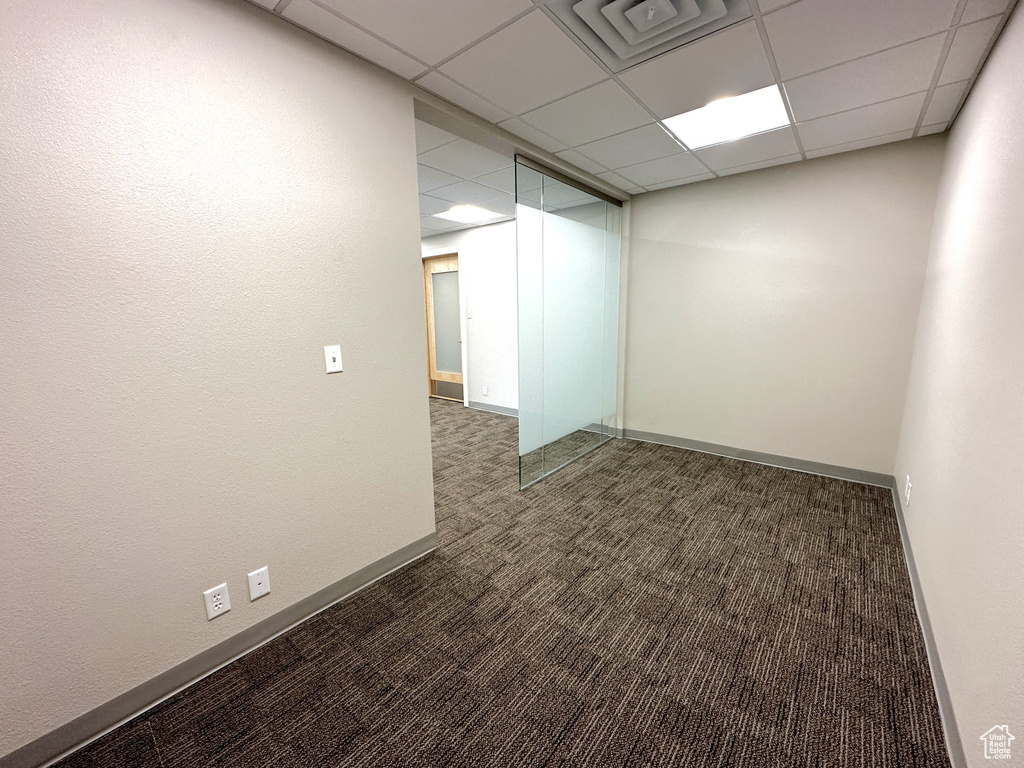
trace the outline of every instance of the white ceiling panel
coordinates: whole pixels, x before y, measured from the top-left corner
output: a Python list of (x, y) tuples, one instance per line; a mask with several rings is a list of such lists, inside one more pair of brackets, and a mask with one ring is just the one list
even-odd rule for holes
[(961, 23), (965, 24), (985, 18), (994, 15), (1002, 14), (1010, 6), (1010, 0), (968, 0), (964, 13), (961, 19)]
[(627, 191), (631, 188), (635, 188), (637, 184), (626, 179), (615, 172), (605, 171), (606, 172), (596, 173), (597, 176), (608, 183), (621, 189)]
[(481, 117), (492, 122), (497, 122), (510, 117), (507, 113), (456, 83), (436, 72), (431, 72), (416, 81), (416, 84)]
[(574, 150), (567, 150), (556, 153), (556, 156), (564, 160), (589, 173), (594, 174), (604, 172), (606, 168), (586, 157)]
[(996, 17), (964, 26), (958, 28), (944, 64), (939, 84), (943, 85), (971, 78), (981, 61), (984, 53), (992, 39), (1002, 18)]
[(465, 139), (459, 140), (434, 149), (419, 156), (418, 160), (421, 164), (456, 175), (464, 179), (482, 175), (513, 165), (513, 160)]
[(898, 132), (831, 146), (806, 152), (808, 158), (814, 158), (841, 153), (908, 139), (913, 136), (913, 129)]
[(435, 148), (451, 142), (456, 141), (458, 137), (448, 132), (417, 119), (415, 126), (417, 154), (421, 154)]
[(926, 95), (919, 93), (798, 124), (798, 129), (805, 149), (809, 157), (812, 150), (869, 139), (914, 128)]
[(605, 79), (605, 73), (590, 57), (538, 9), (520, 19), (443, 65), (441, 71), (510, 113), (518, 115)]
[(308, 0), (292, 0), (282, 14), (282, 16), (324, 38), (405, 78), (412, 78), (426, 69), (424, 65), (407, 56), (394, 48)]
[[(429, 216), (449, 210), (452, 205), (451, 201), (438, 199), (429, 195), (419, 194), (419, 207), (421, 216)], [(440, 225), (430, 225), (436, 228)]]
[(787, 155), (799, 153), (792, 127), (788, 127), (699, 150), (696, 154), (715, 171), (760, 162)]
[(801, 160), (801, 155), (797, 154), (791, 154), (762, 161), (721, 170), (719, 174), (724, 176), (747, 172), (799, 161)]
[(456, 204), (473, 205), (487, 208), (489, 202), (506, 195), (490, 187), (471, 181), (462, 181), (455, 184), (430, 191), (430, 196)]
[(692, 154), (684, 153), (619, 169), (617, 173), (631, 182), (635, 185), (649, 187), (654, 184), (676, 180), (705, 173), (708, 171)]
[(764, 17), (765, 25), (782, 78), (786, 80), (942, 31), (950, 26), (958, 0), (801, 0)]
[(646, 187), (650, 192), (697, 182), (714, 178), (714, 174), (706, 173), (681, 179), (649, 185)]
[(626, 190), (628, 194), (633, 195), (644, 194), (647, 190), (642, 187), (634, 187)]
[(498, 126), (524, 139), (549, 152), (553, 153), (567, 148), (567, 146), (560, 142), (527, 124), (517, 118), (514, 118), (497, 124)]
[(934, 92), (923, 121), (925, 125), (932, 125), (938, 123), (947, 124), (952, 118), (966, 90), (968, 81), (957, 82), (937, 87)]
[(479, 183), (508, 194), (513, 194), (515, 190), (515, 174), (514, 167), (510, 167), (506, 168), (477, 177), (473, 180)]
[(755, 24), (747, 21), (689, 44), (631, 69), (621, 75), (620, 80), (661, 118), (668, 117), (701, 107), (719, 98), (747, 93), (772, 84), (774, 78)]
[(421, 165), (418, 165), (418, 188), (420, 193), (425, 193), (438, 188), (455, 183), (461, 180), (460, 176), (447, 173)]
[(919, 136), (925, 136), (943, 132), (947, 127), (947, 123), (938, 123), (940, 124), (926, 125), (921, 127), (918, 133)]
[(522, 120), (570, 146), (576, 146), (654, 122), (648, 113), (614, 81), (609, 80), (523, 115)]
[(797, 0), (757, 0), (758, 6), (763, 14), (766, 14), (783, 6), (790, 4)]
[(635, 129), (582, 146), (577, 149), (580, 153), (611, 170), (682, 152), (682, 149), (659, 125), (655, 124)]
[(530, 0), (391, 0), (384, 2), (377, 0), (319, 0), (325, 5), (429, 64), (434, 64), (465, 47), (530, 7)]
[(922, 40), (858, 59), (787, 82), (785, 87), (797, 121), (804, 121), (926, 90), (930, 87), (947, 34), (940, 34)]
[(277, 4), (278, 0), (252, 0), (253, 2), (262, 7), (268, 9), (273, 9)]

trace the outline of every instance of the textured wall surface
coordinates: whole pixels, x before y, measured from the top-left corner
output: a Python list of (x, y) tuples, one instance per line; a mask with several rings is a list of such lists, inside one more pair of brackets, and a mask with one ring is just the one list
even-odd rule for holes
[(639, 196), (633, 203), (625, 382), (625, 428), (888, 474), (893, 468), (945, 139), (937, 136), (749, 173)]
[(1024, 165), (1024, 9), (1017, 6), (951, 132), (940, 191), (896, 471), (902, 489), (908, 473), (914, 483), (909, 505), (904, 503), (909, 534), (967, 759), (972, 767), (993, 764), (984, 758), (981, 735), (996, 725), (1007, 724), (1015, 737), (1010, 764), (1024, 763), (1024, 510), (1021, 491), (1024, 483)]
[[(5, 577), (0, 599), (0, 756), (295, 602), (434, 530), (425, 359), (412, 99), (392, 78), (245, 3), (226, 0), (15, 0), (5, 3), (0, 35), (0, 557)], [(200, 591), (227, 580), (234, 610), (208, 624)], [(245, 573), (269, 564), (274, 592), (256, 603), (248, 602)], [(325, 376), (322, 345), (341, 343), (346, 372)]]

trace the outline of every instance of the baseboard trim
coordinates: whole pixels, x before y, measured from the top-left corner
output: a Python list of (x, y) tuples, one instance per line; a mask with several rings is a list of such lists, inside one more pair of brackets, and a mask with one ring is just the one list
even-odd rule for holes
[(347, 576), (140, 685), (122, 694), (43, 736), (0, 758), (0, 768), (37, 768), (50, 765), (83, 747), (184, 689), (277, 637), (305, 620), (436, 549), (438, 545), (437, 533), (431, 533)]
[(509, 407), (492, 404), (473, 401), (468, 401), (468, 407), (514, 417), (518, 417), (518, 409)]
[(953, 768), (967, 768), (968, 764), (958, 728), (951, 698), (940, 659), (912, 550), (903, 510), (897, 481), (893, 477), (890, 488), (904, 551), (907, 569), (910, 577), (916, 610), (925, 643), (927, 655), (944, 733), (948, 753)]
[(740, 460), (875, 486), (887, 488), (892, 487), (893, 479), (890, 475), (778, 455), (754, 451), (673, 436), (630, 429), (622, 429), (624, 438), (667, 445)]

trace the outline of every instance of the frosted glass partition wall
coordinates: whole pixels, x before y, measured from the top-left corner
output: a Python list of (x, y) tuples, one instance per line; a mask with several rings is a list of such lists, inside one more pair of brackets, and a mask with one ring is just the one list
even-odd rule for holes
[(621, 207), (523, 164), (516, 158), (519, 373), (519, 487), (525, 487), (611, 439), (615, 416), (619, 256)]

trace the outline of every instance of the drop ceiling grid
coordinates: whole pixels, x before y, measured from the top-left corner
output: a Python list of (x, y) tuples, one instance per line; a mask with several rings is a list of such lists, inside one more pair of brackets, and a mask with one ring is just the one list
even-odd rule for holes
[[(694, 49), (728, 60), (731, 45), (746, 56), (764, 55), (770, 79), (781, 87), (796, 149), (780, 157), (792, 160), (809, 157), (805, 133), (814, 134), (815, 156), (827, 148), (818, 145), (826, 134), (845, 139), (832, 146), (843, 147), (888, 137), (936, 132), (939, 118), (955, 118), (1017, 0), (873, 0), (750, 0), (751, 17), (615, 74), (571, 32), (548, 5), (557, 0), (495, 0), (487, 10), (468, 4), (473, 18), (457, 31), (445, 30), (443, 43), (427, 44), (409, 30), (415, 25), (406, 18), (391, 18), (409, 4), (415, 18), (440, 18), (472, 0), (399, 0), (387, 17), (369, 0), (279, 0), (272, 12), (281, 16), (292, 3), (315, 6), (402, 57), (415, 61), (422, 71), (405, 77), (474, 112), (568, 160), (586, 158), (586, 171), (629, 179), (620, 160), (644, 156), (642, 146), (622, 155), (589, 156), (586, 147), (655, 124), (665, 117), (649, 99), (678, 85), (680, 75), (659, 74), (650, 65)], [(496, 46), (495, 39), (515, 42), (504, 51), (511, 64), (484, 78), (472, 63), (489, 63), (480, 53)], [(678, 151), (665, 156), (687, 154), (713, 177), (729, 169), (703, 159), (720, 153), (712, 148), (692, 152), (678, 138), (668, 135)], [(552, 71), (552, 78), (534, 77), (545, 88), (527, 86), (516, 80), (517, 62), (509, 53), (521, 49), (532, 73)], [(825, 128), (847, 119), (866, 131), (886, 127), (886, 134), (858, 136)], [(574, 62), (575, 77), (549, 66), (558, 48)], [(541, 30), (551, 44), (530, 46), (520, 32)], [(752, 160), (741, 167), (778, 162), (779, 157), (750, 158), (750, 143), (736, 152)], [(907, 98), (922, 95), (913, 124), (907, 122)], [(912, 78), (899, 67), (887, 73), (886, 62), (910, 62), (915, 69)], [(941, 34), (941, 48), (927, 84), (922, 69), (933, 57)], [(728, 78), (708, 89), (705, 77), (703, 89), (711, 96), (727, 89)], [(501, 20), (488, 30), (480, 19)], [(649, 134), (634, 134), (647, 141), (662, 140)], [(940, 100), (930, 109), (940, 87)], [(264, 8), (267, 0), (251, 0)], [(754, 33), (741, 33), (747, 24)], [(615, 109), (603, 116), (601, 108)]]

